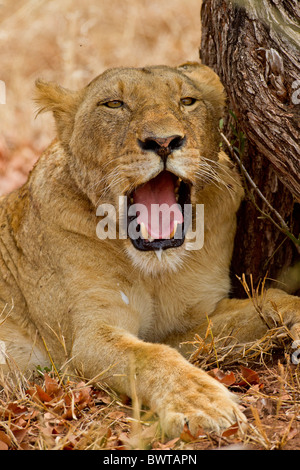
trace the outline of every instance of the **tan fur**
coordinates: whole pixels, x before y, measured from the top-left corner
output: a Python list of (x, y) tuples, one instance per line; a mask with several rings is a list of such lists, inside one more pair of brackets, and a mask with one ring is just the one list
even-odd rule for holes
[[(42, 111), (52, 110), (56, 121), (57, 139), (41, 157), (23, 188), (0, 200), (0, 313), (3, 309), (0, 325), (0, 345), (4, 345), (6, 360), (0, 361), (6, 370), (16, 363), (22, 370), (50, 362), (44, 344), (57, 367), (68, 364), (86, 377), (95, 379), (105, 371), (101, 378), (118, 391), (131, 395), (133, 379), (136, 392), (141, 401), (159, 413), (164, 430), (171, 435), (178, 435), (187, 421), (193, 434), (199, 426), (219, 431), (238, 421), (246, 422), (232, 394), (207, 374), (188, 363), (176, 350), (180, 342), (205, 328), (207, 314), (211, 317), (216, 331), (227, 327), (245, 340), (265, 331), (250, 302), (226, 299), (230, 289), (229, 270), (236, 224), (235, 215), (243, 195), (238, 173), (225, 154), (219, 151), (218, 125), (224, 102), (223, 89), (217, 76), (207, 67), (195, 64), (188, 64), (179, 68), (151, 67), (144, 69), (112, 69), (99, 76), (79, 92), (71, 92), (51, 83), (37, 81), (38, 99)], [(136, 141), (150, 136), (163, 137), (177, 134), (186, 136), (185, 145), (171, 154), (167, 161), (167, 170), (193, 183), (192, 202), (205, 205), (205, 241), (202, 250), (186, 251), (186, 241), (181, 247), (164, 250), (160, 261), (154, 252), (141, 252), (135, 249), (129, 240), (100, 240), (96, 234), (97, 219), (96, 210), (99, 204), (110, 203), (118, 207), (118, 198), (157, 175), (163, 168), (161, 158), (153, 152), (142, 151)], [(297, 328), (300, 310), (299, 300), (280, 291), (269, 291), (268, 298), (277, 302), (288, 322)], [(185, 109), (179, 104), (181, 97), (197, 97), (196, 104)], [(119, 109), (109, 109), (102, 104), (111, 100), (122, 100), (126, 106)]]

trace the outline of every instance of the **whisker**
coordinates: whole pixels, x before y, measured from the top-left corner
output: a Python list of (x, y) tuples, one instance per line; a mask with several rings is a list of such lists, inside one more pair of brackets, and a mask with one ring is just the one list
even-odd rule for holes
[[(217, 165), (220, 163), (203, 157), (200, 158), (204, 159), (200, 162), (198, 170), (196, 172), (196, 177), (203, 180), (208, 183), (212, 183), (218, 187), (224, 186), (232, 196), (232, 188), (230, 188), (219, 174), (218, 169), (222, 172), (226, 173), (228, 177), (230, 177), (235, 182), (234, 178), (225, 170), (226, 166), (222, 164)], [(212, 164), (215, 164), (215, 168), (214, 168)]]
[(206, 157), (201, 157), (203, 158), (207, 161), (211, 163), (222, 170), (226, 175), (236, 183), (236, 179), (228, 172), (228, 166), (225, 164), (218, 161), (211, 160)]

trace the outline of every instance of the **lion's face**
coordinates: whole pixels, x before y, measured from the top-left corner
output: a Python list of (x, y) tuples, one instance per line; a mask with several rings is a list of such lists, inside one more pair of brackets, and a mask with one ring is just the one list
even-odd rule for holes
[[(130, 236), (124, 241), (127, 251), (134, 263), (153, 272), (164, 267), (175, 269), (184, 254), (184, 204), (197, 203), (197, 192), (213, 178), (213, 162), (217, 161), (219, 148), (218, 125), (224, 102), (223, 89), (216, 75), (208, 67), (190, 64), (175, 68), (161, 66), (136, 69), (112, 69), (99, 76), (81, 91), (73, 93), (54, 85), (41, 82), (37, 84), (40, 91), (39, 101), (43, 103), (46, 109), (52, 109), (56, 119), (58, 133), (68, 156), (70, 170), (77, 183), (96, 207), (103, 203), (111, 203), (118, 209), (120, 196), (124, 196), (122, 210), (125, 202), (129, 210), (126, 214), (128, 227), (134, 222), (135, 232), (140, 236)], [(145, 211), (131, 209), (145, 207)], [(161, 254), (166, 262), (160, 263)]]

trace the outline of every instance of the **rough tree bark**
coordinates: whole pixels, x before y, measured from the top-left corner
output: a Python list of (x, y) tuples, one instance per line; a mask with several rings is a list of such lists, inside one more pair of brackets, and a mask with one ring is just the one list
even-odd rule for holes
[[(280, 214), (293, 234), (299, 238), (300, 162), (300, 129), (299, 125), (300, 101), (300, 25), (299, 21), (300, 11), (298, 0), (203, 0), (201, 16), (202, 20), (202, 35), (200, 57), (203, 63), (213, 68), (223, 81), (228, 98), (228, 109), (233, 111), (239, 124), (247, 139), (246, 151), (243, 156), (243, 163), (255, 183), (269, 202)], [(235, 275), (252, 274), (255, 284), (268, 273), (269, 278), (278, 279), (286, 284), (279, 285), (294, 293), (300, 286), (299, 248), (269, 220), (262, 216), (255, 206), (270, 214), (269, 208), (250, 186), (248, 194), (238, 214), (238, 227), (232, 263), (233, 296), (244, 296), (245, 292)], [(233, 138), (229, 115), (225, 119), (224, 132), (231, 142)]]

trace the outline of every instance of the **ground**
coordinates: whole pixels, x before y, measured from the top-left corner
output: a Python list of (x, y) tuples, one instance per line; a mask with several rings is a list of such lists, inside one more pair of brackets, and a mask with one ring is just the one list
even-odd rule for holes
[[(0, 195), (5, 194), (23, 184), (35, 161), (54, 136), (54, 127), (50, 115), (35, 117), (36, 107), (32, 99), (35, 79), (39, 77), (60, 82), (63, 86), (75, 89), (84, 85), (108, 67), (124, 65), (138, 66), (150, 64), (176, 65), (187, 60), (197, 60), (200, 41), (200, 0), (151, 0), (102, 0), (98, 2), (87, 0), (83, 3), (78, 0), (39, 0), (2, 0), (0, 7), (0, 79), (6, 84), (6, 104), (0, 104)], [(224, 352), (216, 347), (212, 348), (216, 361), (207, 361), (206, 351), (199, 347), (199, 339), (192, 345), (195, 349), (192, 359), (230, 387), (240, 397), (240, 404), (249, 420), (249, 428), (242, 437), (234, 428), (220, 436), (199, 431), (199, 437), (191, 436), (187, 429), (177, 438), (170, 441), (161, 435), (157, 418), (147, 410), (140, 410), (139, 404), (103, 388), (103, 384), (92, 385), (79, 379), (63, 377), (58, 370), (38, 371), (29, 381), (18, 375), (17, 386), (7, 378), (0, 378), (0, 449), (127, 449), (192, 450), (224, 448), (245, 449), (300, 449), (299, 424), (300, 418), (299, 367), (291, 363), (291, 352), (284, 347), (275, 351), (268, 341), (263, 344), (262, 354), (247, 366), (219, 361)]]
[(230, 388), (239, 398), (241, 407), (248, 419), (248, 428), (242, 435), (235, 425), (221, 435), (199, 431), (199, 435), (193, 437), (187, 428), (176, 438), (171, 440), (162, 435), (156, 415), (145, 409), (141, 410), (138, 403), (132, 403), (128, 397), (121, 397), (104, 388), (102, 383), (92, 385), (85, 381), (64, 377), (55, 369), (51, 371), (37, 371), (36, 377), (27, 381), (19, 375), (19, 382), (17, 386), (5, 378), (0, 381), (0, 450), (16, 449), (39, 450), (204, 450), (212, 449), (265, 450), (288, 450), (300, 448), (299, 419), (300, 394), (299, 389), (299, 368), (289, 362), (288, 355), (277, 351), (273, 358), (269, 353), (267, 359), (269, 363), (255, 364), (251, 367), (233, 365), (222, 371), (217, 368), (212, 368), (209, 373)]

